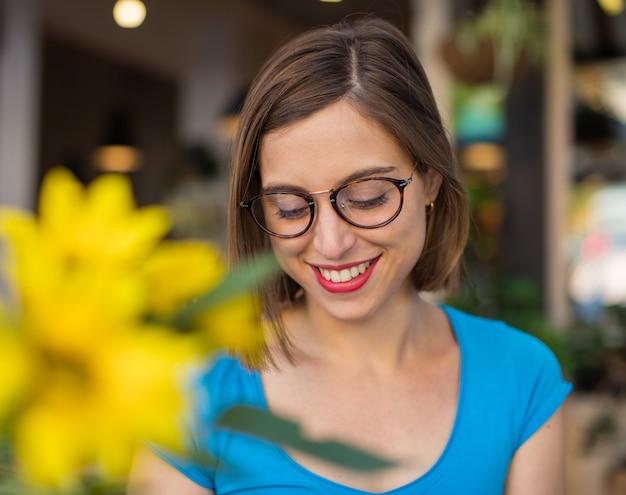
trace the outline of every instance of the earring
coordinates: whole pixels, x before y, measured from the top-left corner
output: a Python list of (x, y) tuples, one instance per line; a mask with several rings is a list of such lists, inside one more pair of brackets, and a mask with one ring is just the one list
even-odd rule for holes
[(426, 204), (426, 215), (431, 215), (434, 209), (434, 202), (431, 201), (427, 206)]

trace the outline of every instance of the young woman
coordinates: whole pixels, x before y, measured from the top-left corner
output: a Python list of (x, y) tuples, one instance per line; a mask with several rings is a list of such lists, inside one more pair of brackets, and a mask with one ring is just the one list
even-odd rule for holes
[[(155, 494), (344, 494), (379, 493), (408, 494), (553, 495), (564, 494), (562, 419), (560, 407), (571, 387), (562, 380), (558, 363), (546, 347), (528, 334), (427, 301), (420, 293), (448, 287), (453, 282), (468, 232), (468, 208), (451, 148), (425, 74), (409, 42), (398, 30), (381, 20), (366, 19), (313, 30), (288, 43), (269, 60), (253, 84), (244, 107), (232, 159), (230, 254), (235, 264), (271, 247), (285, 273), (261, 294), (266, 319), (273, 332), (269, 339), (266, 366), (251, 371), (241, 359), (221, 357), (200, 377), (196, 392), (198, 403), (191, 442), (198, 453), (216, 455), (221, 465), (211, 467), (147, 450), (139, 456), (131, 481), (131, 492)], [(395, 461), (392, 468), (366, 473), (349, 470), (290, 449), (214, 427), (211, 422), (225, 408), (242, 402), (296, 420), (309, 438), (339, 440)]]

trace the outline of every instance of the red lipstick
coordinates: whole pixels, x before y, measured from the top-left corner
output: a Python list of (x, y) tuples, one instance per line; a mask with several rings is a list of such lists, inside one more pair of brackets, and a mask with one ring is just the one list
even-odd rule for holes
[[(311, 265), (311, 267), (320, 285), (327, 291), (333, 293), (350, 293), (359, 290), (369, 279), (373, 271), (373, 270), (379, 259), (379, 257), (372, 261), (372, 262), (363, 273), (346, 282), (335, 282), (331, 280), (328, 280), (321, 274), (319, 269)], [(345, 265), (344, 266), (335, 268), (332, 270), (339, 270), (347, 268)]]

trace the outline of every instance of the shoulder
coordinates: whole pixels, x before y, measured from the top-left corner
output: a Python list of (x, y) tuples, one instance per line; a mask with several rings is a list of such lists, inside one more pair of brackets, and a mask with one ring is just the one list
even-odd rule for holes
[(520, 362), (527, 368), (529, 364), (547, 361), (553, 361), (558, 364), (555, 356), (551, 349), (543, 342), (529, 333), (512, 327), (504, 322), (474, 315), (449, 307), (444, 307), (460, 346), (465, 346), (469, 352), (489, 357), (491, 362), (505, 360), (511, 363)]
[(256, 405), (260, 400), (258, 374), (254, 371), (246, 369), (237, 358), (224, 354), (218, 354), (192, 371), (192, 378), (190, 386), (190, 395), (197, 406), (207, 414), (212, 415), (234, 404), (242, 403)]
[[(181, 423), (183, 439), (183, 452), (171, 452), (158, 445), (147, 444), (148, 448), (170, 465), (200, 486), (212, 489), (215, 464), (211, 461), (219, 445), (218, 431), (214, 427), (214, 421), (228, 406), (240, 401), (242, 397), (251, 396), (249, 390), (253, 388), (253, 375), (243, 368), (237, 359), (221, 354), (216, 354), (186, 370), (184, 385), (185, 407), (182, 413)], [(171, 475), (172, 479), (176, 478), (176, 473), (155, 462), (162, 475)], [(178, 477), (176, 483), (182, 483)]]
[(224, 353), (218, 353), (197, 367), (194, 374), (195, 378), (200, 382), (208, 384), (225, 381), (241, 380), (252, 376), (253, 372), (247, 370), (237, 358)]
[(513, 393), (518, 393), (520, 397), (534, 396), (538, 393), (553, 394), (564, 397), (571, 388), (563, 379), (560, 363), (554, 353), (547, 345), (531, 334), (512, 327), (503, 322), (483, 318), (445, 307), (461, 351), (461, 360), (464, 372), (483, 385), (491, 384), (495, 387), (506, 387)]
[[(454, 329), (461, 351), (461, 364), (467, 389), (475, 402), (486, 403), (487, 399), (499, 416), (511, 418), (517, 429), (520, 444), (542, 425), (557, 409), (571, 390), (571, 385), (564, 381), (559, 362), (550, 348), (540, 340), (526, 332), (511, 327), (505, 323), (468, 314), (445, 306), (446, 312)], [(497, 405), (489, 398), (497, 398)]]

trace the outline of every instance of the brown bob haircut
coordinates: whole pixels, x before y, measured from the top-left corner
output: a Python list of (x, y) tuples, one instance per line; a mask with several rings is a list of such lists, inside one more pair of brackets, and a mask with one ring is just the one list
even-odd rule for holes
[[(428, 170), (436, 171), (443, 179), (434, 207), (428, 217), (426, 240), (423, 253), (411, 274), (413, 285), (418, 291), (431, 291), (450, 287), (456, 281), (459, 262), (466, 243), (469, 227), (469, 215), (467, 198), (459, 179), (457, 164), (424, 70), (407, 38), (394, 26), (380, 19), (367, 17), (307, 31), (278, 49), (265, 64), (253, 83), (246, 98), (232, 152), (228, 236), (228, 253), (231, 264), (236, 265), (270, 249), (269, 236), (259, 229), (239, 203), (261, 192), (261, 181), (257, 159), (260, 142), (264, 135), (292, 124), (340, 100), (346, 101), (364, 116), (378, 123), (395, 139), (417, 166), (418, 173), (423, 174)], [(282, 323), (281, 310), (298, 297), (300, 287), (284, 273), (259, 290), (262, 310), (286, 355), (290, 356), (288, 339)]]

